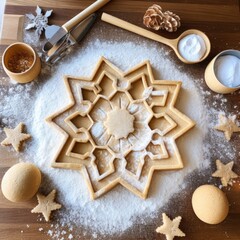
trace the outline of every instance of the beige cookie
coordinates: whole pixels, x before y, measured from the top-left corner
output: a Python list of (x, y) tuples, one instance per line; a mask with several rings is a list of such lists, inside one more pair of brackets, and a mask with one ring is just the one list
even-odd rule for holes
[(47, 196), (45, 196), (41, 194), (37, 194), (38, 204), (35, 208), (30, 211), (33, 213), (42, 213), (46, 221), (49, 221), (52, 210), (53, 211), (61, 208), (61, 205), (55, 202), (54, 201), (55, 196), (56, 192), (56, 190), (52, 190)]
[(166, 235), (166, 239), (169, 240), (173, 240), (175, 236), (176, 237), (183, 237), (187, 236), (179, 229), (179, 227), (182, 217), (180, 216), (177, 217), (172, 220), (164, 213), (162, 214), (163, 224), (164, 225), (162, 225), (156, 229), (156, 232)]
[(104, 124), (107, 129), (108, 133), (109, 134), (113, 135), (117, 140), (123, 138), (127, 138), (127, 137), (130, 133), (134, 132), (134, 125), (133, 127), (135, 117), (129, 113), (130, 112), (125, 109), (121, 109), (117, 108), (112, 110), (107, 113), (107, 118)]
[(13, 129), (5, 128), (4, 129), (5, 132), (7, 136), (1, 143), (1, 145), (5, 146), (10, 145), (12, 145), (17, 152), (19, 152), (20, 144), (24, 141), (30, 138), (31, 136), (31, 135), (23, 133), (22, 133), (24, 125), (23, 123), (19, 123), (17, 127)]
[(240, 127), (238, 127), (238, 126), (235, 121), (236, 121), (236, 116), (229, 116), (228, 118), (224, 115), (220, 114), (219, 117), (219, 124), (214, 127), (217, 130), (224, 132), (225, 137), (227, 141), (230, 141), (231, 138), (233, 133), (240, 132)]
[(228, 184), (231, 185), (232, 185), (232, 179), (236, 178), (239, 176), (234, 172), (232, 170), (234, 163), (233, 161), (230, 162), (225, 165), (220, 160), (216, 160), (216, 163), (217, 169), (212, 175), (213, 177), (217, 177), (221, 178), (222, 185), (226, 187)]

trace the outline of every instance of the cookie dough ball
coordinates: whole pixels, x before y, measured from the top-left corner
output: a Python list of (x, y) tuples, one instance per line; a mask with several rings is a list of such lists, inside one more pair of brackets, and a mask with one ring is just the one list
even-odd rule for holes
[(203, 185), (199, 187), (198, 187), (193, 194), (192, 199), (192, 206), (195, 213), (199, 219), (206, 223), (211, 224), (217, 224), (221, 222), (227, 217), (229, 210), (229, 204), (226, 195), (218, 188), (212, 185)]
[(41, 175), (40, 171), (35, 165), (28, 163), (18, 163), (10, 168), (5, 174), (3, 177), (1, 185), (2, 192), (5, 197), (9, 200), (13, 202), (22, 202), (26, 201), (30, 199), (35, 195), (39, 188), (41, 181)]

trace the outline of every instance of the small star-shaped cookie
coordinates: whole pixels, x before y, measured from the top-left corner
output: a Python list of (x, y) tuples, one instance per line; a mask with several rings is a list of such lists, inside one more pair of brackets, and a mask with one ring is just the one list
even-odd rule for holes
[(30, 211), (33, 213), (42, 213), (46, 221), (49, 221), (52, 210), (53, 211), (61, 208), (61, 205), (55, 202), (54, 201), (55, 196), (56, 192), (56, 190), (51, 190), (53, 191), (46, 196), (39, 194), (37, 194), (38, 204), (35, 208)]
[(21, 142), (26, 140), (30, 138), (31, 136), (31, 135), (23, 133), (22, 134), (24, 124), (23, 123), (19, 123), (17, 127), (13, 129), (5, 128), (4, 129), (5, 132), (7, 136), (1, 143), (1, 145), (5, 146), (10, 145), (12, 145), (17, 152), (19, 152), (19, 150)]
[(237, 178), (238, 176), (234, 171), (233, 173), (232, 169), (234, 162), (232, 161), (228, 163), (225, 166), (220, 160), (216, 160), (217, 171), (216, 171), (211, 175), (214, 177), (220, 177), (223, 186), (227, 186), (229, 183), (231, 186), (231, 182), (230, 180), (234, 178)]
[(184, 233), (179, 229), (179, 225), (181, 221), (182, 217), (180, 216), (177, 217), (172, 220), (164, 213), (162, 214), (163, 224), (163, 225), (157, 228), (156, 231), (157, 232), (163, 234), (165, 234), (167, 240), (174, 240), (172, 239), (176, 236), (178, 237), (182, 237), (186, 236), (185, 233)]
[(240, 126), (239, 128), (235, 122), (236, 118), (236, 115), (227, 117), (225, 115), (221, 114), (219, 116), (219, 124), (217, 126), (213, 127), (217, 130), (224, 132), (226, 140), (228, 141), (230, 140), (233, 133), (236, 132), (240, 132)]

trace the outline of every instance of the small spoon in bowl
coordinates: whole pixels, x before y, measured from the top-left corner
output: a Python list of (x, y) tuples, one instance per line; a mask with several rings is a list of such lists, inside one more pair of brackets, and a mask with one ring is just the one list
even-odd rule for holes
[[(211, 48), (211, 46), (209, 38), (201, 31), (195, 29), (191, 29), (183, 32), (179, 37), (175, 39), (171, 39), (165, 38), (159, 35), (152, 32), (120, 19), (105, 13), (103, 13), (101, 19), (101, 20), (129, 31), (145, 37), (152, 40), (162, 43), (169, 46), (170, 47), (174, 50), (178, 58), (183, 62), (187, 64), (192, 64), (197, 63), (202, 61), (209, 55)], [(201, 59), (194, 60), (192, 61), (188, 60), (182, 56), (179, 50), (179, 41), (186, 37), (191, 35), (193, 34), (199, 36), (204, 41), (206, 50), (200, 58)]]

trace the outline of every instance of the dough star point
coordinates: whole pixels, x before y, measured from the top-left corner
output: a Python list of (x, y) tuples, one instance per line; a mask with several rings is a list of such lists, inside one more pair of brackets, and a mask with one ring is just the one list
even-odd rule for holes
[(179, 227), (182, 217), (180, 216), (177, 217), (172, 220), (164, 213), (162, 214), (163, 224), (164, 225), (162, 225), (156, 229), (156, 232), (159, 233), (166, 235), (166, 239), (169, 240), (173, 240), (175, 236), (178, 237), (183, 237), (187, 236), (179, 229)]
[(22, 133), (24, 125), (21, 121), (14, 129), (6, 128), (4, 128), (4, 132), (5, 132), (7, 137), (1, 142), (2, 147), (3, 146), (12, 145), (17, 152), (19, 152), (19, 149), (22, 142), (30, 138), (31, 136), (31, 135), (23, 133)]

